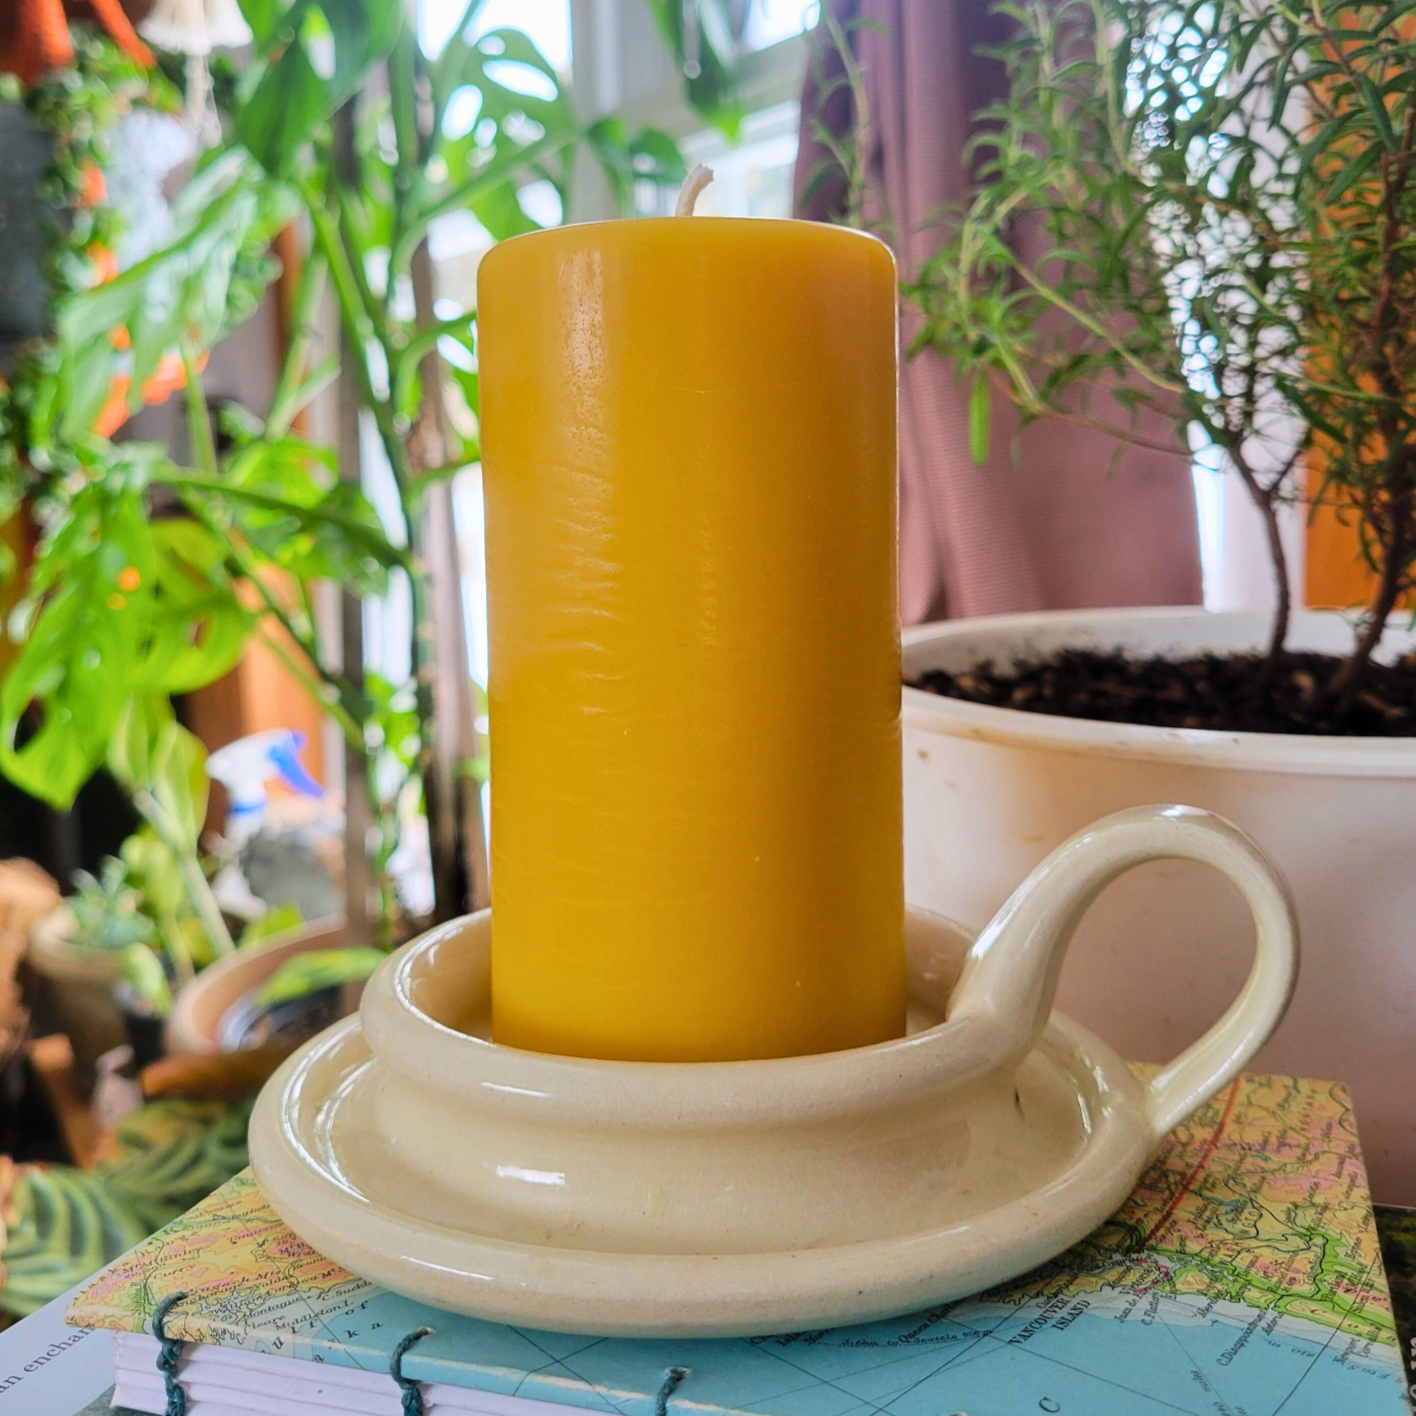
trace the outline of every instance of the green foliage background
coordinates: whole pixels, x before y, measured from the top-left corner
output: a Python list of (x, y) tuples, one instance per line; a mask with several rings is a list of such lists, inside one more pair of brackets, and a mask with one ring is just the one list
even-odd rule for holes
[[(431, 600), (423, 542), (427, 490), (478, 458), (475, 311), (436, 318), (415, 271), (431, 221), (468, 210), (498, 240), (537, 228), (517, 195), (526, 183), (548, 181), (565, 204), (579, 149), (597, 158), (628, 207), (634, 180), (679, 182), (684, 168), (674, 143), (654, 130), (629, 135), (613, 117), (585, 126), (577, 120), (563, 79), (520, 31), (468, 36), (482, 0), (471, 0), (450, 42), (433, 58), (420, 50), (404, 0), (241, 0), (256, 43), (252, 61), (217, 73), (217, 90), (228, 97), (227, 140), (206, 154), (174, 205), (173, 239), (108, 283), (55, 283), (55, 336), (34, 348), (0, 398), (0, 514), (26, 502), (42, 533), (14, 628), (24, 645), (0, 688), (0, 770), (31, 793), (63, 809), (95, 768), (106, 763), (133, 792), (157, 837), (184, 854), (195, 837), (114, 752), (121, 725), (158, 720), (169, 697), (210, 683), (233, 666), (248, 636), (278, 624), (303, 653), (289, 659), (369, 763), (385, 938), (396, 908), (384, 868), (397, 840), (397, 798), (408, 780), (427, 785), (436, 709), (426, 647)], [(254, 311), (278, 268), (270, 253), (273, 235), (294, 220), (311, 236), (295, 299), (295, 333), (269, 415), (227, 409), (219, 455), (199, 376), (206, 352)], [(299, 433), (299, 415), (342, 369), (337, 355), (312, 366), (315, 320), (329, 290), (345, 330), (345, 367), (376, 427), (398, 491), (398, 524), (386, 527), (355, 481), (341, 478), (334, 454)], [(410, 683), (390, 684), (342, 671), (316, 633), (313, 589), (331, 580), (356, 596), (382, 595), (394, 575), (410, 579), (415, 609)], [(92, 432), (96, 418), (125, 379), (129, 410), (141, 406), (144, 383), (175, 353), (185, 367), (191, 465), (178, 465), (162, 446), (113, 442)], [(146, 76), (126, 71), (103, 40), (80, 32), (84, 88), (116, 110), (110, 70), (130, 89)], [(24, 98), (33, 111), (61, 102), (43, 85)], [(273, 592), (273, 570), (289, 575), (293, 596)], [(454, 127), (448, 116), (454, 99), (474, 117)], [(66, 148), (55, 166), (57, 181), (81, 147)], [(437, 406), (453, 390), (448, 417)], [(103, 157), (97, 127), (91, 155)]]
[(1105, 430), (1127, 441), (1186, 451), (1192, 437), (1221, 451), (1264, 516), (1282, 596), (1270, 648), (1281, 651), (1287, 627), (1288, 577), (1276, 509), (1306, 496), (1301, 477), (1308, 453), (1319, 452), (1326, 480), (1317, 494), (1355, 522), (1377, 583), (1354, 654), (1326, 688), (1340, 706), (1355, 694), (1362, 669), (1416, 567), (1416, 144), (1416, 4), (1313, 0), (1012, 0), (1000, 5), (1016, 36), (996, 53), (1008, 70), (1008, 97), (983, 113), (969, 152), (979, 183), (967, 208), (942, 214), (943, 245), (910, 290), (926, 319), (919, 341), (950, 357), (971, 388), (970, 442), (981, 460), (991, 439), (989, 387), (1002, 391), (1027, 422), (1046, 415)]

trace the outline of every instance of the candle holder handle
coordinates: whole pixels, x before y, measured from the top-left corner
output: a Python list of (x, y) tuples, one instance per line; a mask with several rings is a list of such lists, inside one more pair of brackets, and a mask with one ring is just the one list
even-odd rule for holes
[(1250, 838), (1227, 820), (1198, 809), (1173, 804), (1134, 808), (1106, 817), (1073, 836), (1034, 869), (974, 942), (950, 1000), (948, 1020), (976, 1017), (1004, 1035), (1000, 1047), (1020, 1059), (1034, 1046), (1050, 1016), (1062, 963), (1076, 926), (1103, 887), (1133, 867), (1156, 859), (1188, 859), (1215, 867), (1238, 887), (1254, 918), (1257, 939), (1254, 961), (1245, 985), (1223, 1016), (1201, 1037), (1148, 1082), (1147, 1111), (1154, 1143), (1238, 1074), (1270, 1036), (1283, 1015), (1295, 985), (1298, 965), (1298, 927), (1291, 895), (1279, 871)]

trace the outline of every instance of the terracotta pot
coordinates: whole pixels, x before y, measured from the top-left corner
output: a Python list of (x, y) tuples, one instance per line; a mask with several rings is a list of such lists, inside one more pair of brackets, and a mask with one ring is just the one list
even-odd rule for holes
[(75, 919), (68, 906), (61, 906), (42, 918), (31, 930), (26, 960), (39, 982), (34, 1012), (37, 1027), (44, 1032), (57, 1031), (68, 1035), (74, 1052), (73, 1079), (81, 1094), (87, 1095), (94, 1082), (94, 1066), (98, 1056), (128, 1041), (125, 1021), (113, 991), (122, 974), (118, 954), (74, 943)]
[(178, 995), (167, 1025), (168, 1052), (183, 1054), (208, 1054), (225, 1050), (222, 1038), (223, 1026), (229, 1014), (274, 975), (283, 964), (299, 954), (340, 947), (344, 941), (344, 922), (342, 918), (313, 923), (234, 953), (203, 970)]
[[(1254, 837), (1292, 882), (1305, 954), (1297, 992), (1285, 1021), (1252, 1065), (1258, 1070), (1334, 1079), (1350, 1086), (1377, 1201), (1416, 1205), (1416, 915), (1416, 739), (1343, 738), (1170, 729), (1092, 722), (972, 704), (906, 688), (904, 709), (906, 889), (909, 902), (978, 925), (990, 918), (1019, 880), (1057, 844), (1098, 816), (1145, 803), (1178, 802), (1219, 812)], [(1057, 1006), (1135, 1060), (1161, 1061), (1193, 1041), (1219, 1016), (1249, 969), (1254, 931), (1236, 892), (1218, 876), (1186, 861), (1145, 865), (1110, 887), (1082, 921), (1061, 978)], [(1135, 654), (1252, 651), (1264, 644), (1266, 616), (1163, 609), (1021, 615), (915, 627), (903, 636), (906, 680), (934, 667), (958, 671), (990, 659), (999, 665), (1069, 647), (1119, 648)], [(1351, 625), (1338, 614), (1296, 615), (1290, 647), (1345, 653), (1352, 643)], [(1416, 643), (1403, 618), (1389, 633), (1382, 652), (1395, 657)]]

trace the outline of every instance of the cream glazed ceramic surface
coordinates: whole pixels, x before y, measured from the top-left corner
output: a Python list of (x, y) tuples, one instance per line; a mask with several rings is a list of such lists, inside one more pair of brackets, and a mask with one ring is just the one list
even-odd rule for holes
[[(1179, 806), (1126, 811), (1078, 834), (1038, 867), (976, 940), (941, 917), (911, 910), (907, 932), (912, 1001), (910, 1035), (872, 1048), (777, 1060), (689, 1065), (604, 1062), (521, 1052), (488, 1042), (490, 915), (483, 913), (433, 931), (392, 956), (367, 987), (360, 1017), (334, 1027), (289, 1059), (263, 1091), (251, 1124), (255, 1174), (276, 1211), (309, 1243), (363, 1276), (433, 1305), (533, 1327), (606, 1335), (699, 1336), (759, 1333), (860, 1321), (959, 1296), (1024, 1271), (1074, 1243), (1116, 1208), (1167, 1131), (1235, 1074), (1274, 1029), (1294, 984), (1298, 950), (1287, 889), (1253, 843), (1221, 819)], [(1205, 1037), (1143, 1086), (1107, 1045), (1050, 1010), (1065, 947), (1078, 919), (1105, 884), (1136, 864), (1173, 856), (1214, 865), (1238, 886), (1254, 915), (1259, 943), (1250, 977), (1228, 1011)]]
[[(1375, 1201), (1416, 1207), (1416, 954), (1412, 948), (1416, 891), (1416, 738), (1228, 732), (1083, 720), (953, 700), (907, 686), (902, 697), (906, 901), (977, 928), (990, 919), (1022, 879), (1054, 848), (1092, 820), (1148, 802), (1179, 800), (1224, 816), (1259, 841), (1292, 886), (1303, 940), (1303, 975), (1281, 1026), (1251, 1066), (1260, 1071), (1340, 1080), (1350, 1091)], [(1107, 891), (1076, 932), (1057, 998), (1059, 1008), (1133, 1060), (1158, 1061), (1179, 1052), (1220, 1014), (1246, 977), (1253, 934), (1248, 909), (1220, 875), (1179, 861), (1134, 871)], [(981, 618), (906, 628), (903, 639), (906, 680), (935, 667), (958, 673), (988, 659), (1000, 666), (1078, 648), (1175, 657), (1262, 651), (1271, 627), (1269, 614), (1168, 608), (1050, 612)], [(1287, 644), (1292, 651), (1346, 654), (1353, 648), (1355, 616), (1295, 610)], [(1403, 610), (1389, 623), (1379, 654), (1389, 662), (1416, 651), (1411, 615)]]

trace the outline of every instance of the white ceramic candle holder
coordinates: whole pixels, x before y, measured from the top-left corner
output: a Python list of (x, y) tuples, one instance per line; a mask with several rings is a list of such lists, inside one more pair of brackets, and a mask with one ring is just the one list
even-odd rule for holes
[[(369, 983), (360, 1015), (327, 1031), (286, 1062), (261, 1095), (250, 1128), (255, 1175), (275, 1209), (308, 1243), (358, 1273), (415, 1299), (499, 1321), (588, 1334), (692, 1337), (773, 1332), (862, 1321), (961, 1296), (1025, 1271), (1077, 1241), (1117, 1208), (1168, 1131), (1234, 1076), (1270, 1035), (1290, 997), (1298, 963), (1294, 915), (1284, 883), (1253, 843), (1222, 819), (1179, 806), (1123, 812), (1073, 837), (1035, 871), (976, 940), (945, 919), (912, 910), (906, 929), (912, 1004), (909, 1036), (846, 1052), (765, 1061), (683, 1064), (605, 1062), (517, 1051), (488, 1041), (491, 916), (485, 912), (434, 930), (393, 955)], [(1104, 885), (1134, 865), (1171, 856), (1213, 864), (1247, 899), (1258, 931), (1254, 966), (1240, 995), (1207, 1035), (1145, 1084), (1102, 1042), (1050, 1009), (1066, 945), (1080, 916)]]

